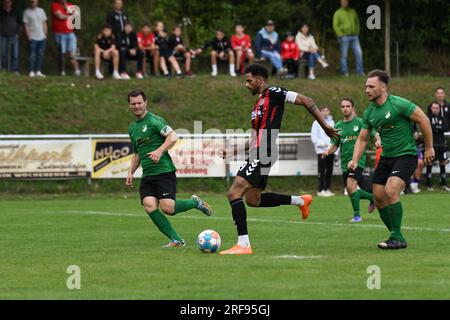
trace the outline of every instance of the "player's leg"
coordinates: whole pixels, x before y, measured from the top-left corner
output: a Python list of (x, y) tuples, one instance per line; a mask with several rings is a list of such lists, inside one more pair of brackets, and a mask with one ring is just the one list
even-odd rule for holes
[(446, 165), (447, 161), (446, 156), (446, 147), (437, 147), (435, 149), (438, 161), (439, 161), (440, 171), (441, 185), (446, 191), (450, 191), (450, 188), (447, 187), (446, 178)]
[(100, 70), (101, 62), (102, 55), (101, 50), (98, 46), (95, 46), (94, 56), (94, 60), (96, 76), (100, 80), (104, 78), (104, 77)]
[(393, 164), (391, 160), (381, 157), (378, 162), (375, 171), (373, 175), (372, 188), (375, 204), (379, 212), (380, 217), (387, 228), (390, 232), (392, 230), (390, 216), (389, 202), (388, 201), (385, 188), (386, 183), (392, 170)]
[(217, 76), (218, 71), (217, 70), (217, 58), (218, 54), (217, 51), (213, 50), (211, 52), (211, 67), (212, 69), (211, 76)]
[(242, 49), (237, 49), (235, 50), (236, 58), (236, 70), (240, 71), (241, 69), (242, 59), (243, 53)]
[[(354, 173), (349, 173), (348, 173), (346, 181), (346, 186), (348, 194), (349, 197), (352, 205), (353, 210), (353, 214), (354, 216), (352, 220), (350, 220), (351, 223), (363, 221), (362, 220), (360, 213), (360, 195), (358, 191), (358, 184), (357, 180), (353, 178), (354, 177)], [(353, 174), (353, 177), (349, 175)]]
[(243, 197), (253, 186), (247, 180), (242, 177), (238, 175), (235, 179), (232, 185), (228, 191), (227, 195), (232, 211), (232, 216), (235, 224), (237, 228), (238, 238), (238, 243), (230, 249), (220, 252), (220, 254), (251, 254), (252, 252), (249, 239), (247, 225), (247, 216), (246, 209), (244, 204)]
[(229, 67), (229, 73), (232, 77), (236, 77), (236, 76), (235, 69), (236, 71), (235, 64), (235, 54), (233, 50), (231, 49), (229, 49), (227, 53), (228, 57)]
[(276, 207), (284, 205), (292, 205), (296, 206), (300, 209), (303, 219), (307, 218), (309, 214), (309, 207), (312, 201), (312, 196), (308, 194), (300, 196), (292, 195), (294, 196), (274, 193), (263, 193), (263, 188), (251, 188), (246, 194), (246, 204), (251, 207)]

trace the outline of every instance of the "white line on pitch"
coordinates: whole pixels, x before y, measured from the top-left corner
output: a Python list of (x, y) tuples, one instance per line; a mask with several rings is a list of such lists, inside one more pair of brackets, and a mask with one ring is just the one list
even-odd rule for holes
[(322, 259), (327, 257), (325, 256), (306, 256), (288, 255), (282, 255), (278, 256), (274, 256), (273, 258), (280, 259), (297, 259), (301, 260), (306, 259)]
[[(315, 222), (291, 221), (288, 220), (249, 218), (246, 220), (251, 222), (272, 223), (296, 224), (307, 225), (320, 225), (329, 226), (348, 227), (371, 228), (386, 228), (382, 225), (364, 224), (349, 224), (337, 223)], [(136, 217), (143, 217), (143, 214), (132, 214), (116, 212), (94, 211), (68, 211), (66, 212), (77, 214), (98, 215), (113, 216)], [(441, 232), (450, 233), (450, 228), (432, 228), (414, 227), (402, 226), (402, 229), (407, 230), (422, 231)], [(223, 220), (231, 221), (231, 216), (230, 218), (220, 217), (207, 217), (185, 216), (177, 216), (176, 220), (177, 219), (206, 220), (204, 219)]]

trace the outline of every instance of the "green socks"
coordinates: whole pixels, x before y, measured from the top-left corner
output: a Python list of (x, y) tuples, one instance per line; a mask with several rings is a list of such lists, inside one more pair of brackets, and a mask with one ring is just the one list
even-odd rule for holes
[(368, 200), (372, 202), (373, 200), (373, 196), (372, 194), (361, 189), (360, 189), (355, 192), (349, 195), (352, 205), (354, 212), (354, 216), (360, 216), (360, 203), (359, 205), (360, 199), (364, 199)]
[(360, 216), (360, 203), (359, 205), (360, 199), (360, 194), (358, 189), (357, 191), (349, 195), (352, 205), (354, 212), (354, 216)]
[(169, 239), (174, 240), (182, 241), (182, 239), (177, 233), (172, 226), (170, 222), (164, 214), (162, 214), (158, 209), (148, 214), (151, 219), (153, 222), (163, 234), (167, 236)]
[(403, 211), (401, 202), (399, 200), (399, 202), (388, 206), (389, 210), (390, 208), (390, 214), (389, 212), (391, 224), (392, 231), (391, 229), (391, 238), (393, 238), (399, 240), (404, 240), (403, 236), (401, 232), (401, 226), (403, 214)]
[(390, 206), (388, 206), (384, 208), (378, 208), (378, 210), (380, 214), (380, 216), (385, 225), (388, 229), (390, 231), (392, 230), (391, 223), (390, 210)]
[(174, 215), (178, 214), (179, 213), (187, 211), (197, 207), (198, 203), (197, 200), (191, 199), (187, 200), (176, 200), (175, 205), (175, 210)]

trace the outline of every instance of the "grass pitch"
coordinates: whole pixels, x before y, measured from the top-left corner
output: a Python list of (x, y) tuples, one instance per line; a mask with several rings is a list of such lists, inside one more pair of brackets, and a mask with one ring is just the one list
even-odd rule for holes
[[(310, 218), (302, 223), (297, 209), (291, 206), (265, 209), (248, 209), (249, 229), (254, 254), (249, 256), (221, 256), (217, 254), (203, 254), (195, 247), (195, 239), (202, 230), (215, 229), (222, 237), (222, 249), (228, 249), (237, 240), (226, 196), (205, 196), (215, 209), (214, 217), (206, 217), (194, 210), (169, 219), (187, 242), (186, 248), (161, 248), (167, 241), (143, 212), (137, 198), (66, 199), (40, 200), (1, 200), (0, 205), (0, 299), (332, 299), (450, 299), (450, 198), (448, 194), (424, 194), (403, 196), (405, 236), (409, 246), (407, 250), (381, 251), (375, 247), (378, 242), (387, 238), (388, 234), (377, 213), (363, 215), (364, 222), (357, 225), (348, 224), (351, 214), (350, 201), (345, 197), (315, 198)], [(72, 265), (80, 266), (81, 273), (81, 290), (67, 290), (67, 268)], [(367, 289), (367, 267), (377, 265), (381, 271), (381, 290)]]

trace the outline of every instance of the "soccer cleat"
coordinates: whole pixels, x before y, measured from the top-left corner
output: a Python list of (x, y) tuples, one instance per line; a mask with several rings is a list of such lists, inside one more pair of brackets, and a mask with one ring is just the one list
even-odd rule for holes
[(164, 247), (168, 248), (169, 247), (185, 247), (186, 245), (184, 240), (179, 241), (174, 239), (175, 240), (171, 240), (168, 244), (163, 246)]
[(302, 218), (304, 220), (308, 218), (309, 214), (309, 208), (313, 200), (313, 199), (312, 195), (308, 194), (302, 196), (300, 197), (304, 200), (304, 204), (303, 205), (299, 205), (299, 208), (301, 212)]
[(204, 213), (205, 215), (210, 216), (213, 214), (213, 211), (211, 206), (206, 202), (196, 195), (192, 195), (191, 198), (192, 199), (197, 201), (197, 209)]
[(442, 186), (442, 187), (445, 191), (450, 192), (450, 187), (446, 186)]
[(253, 254), (251, 247), (243, 247), (238, 244), (236, 244), (231, 248), (227, 250), (223, 251), (220, 252), (221, 255), (238, 255), (249, 254)]
[(375, 202), (373, 201), (369, 203), (368, 209), (368, 213), (372, 213), (376, 208)]
[(403, 249), (407, 248), (407, 244), (405, 240), (399, 240), (392, 238), (378, 244), (378, 248), (386, 250), (393, 249)]
[(356, 216), (350, 220), (349, 223), (354, 223), (361, 222), (363, 221), (361, 217), (362, 216)]
[(324, 190), (325, 194), (330, 197), (333, 196), (335, 196), (335, 194), (329, 190), (327, 189), (328, 190)]

